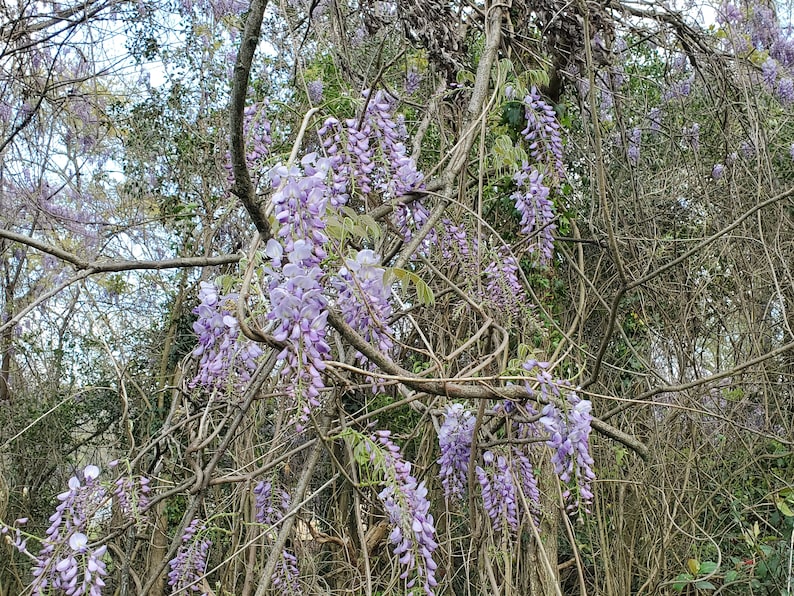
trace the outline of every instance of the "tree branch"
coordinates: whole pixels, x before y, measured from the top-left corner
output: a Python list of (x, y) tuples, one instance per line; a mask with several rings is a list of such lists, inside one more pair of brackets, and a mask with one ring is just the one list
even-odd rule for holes
[(266, 243), (272, 236), (271, 228), (265, 210), (257, 198), (246, 162), (244, 130), (244, 111), (252, 61), (259, 40), (264, 13), (267, 6), (267, 0), (252, 0), (234, 70), (231, 102), (230, 107), (230, 149), (234, 184), (232, 192), (239, 197), (260, 234), (262, 242)]

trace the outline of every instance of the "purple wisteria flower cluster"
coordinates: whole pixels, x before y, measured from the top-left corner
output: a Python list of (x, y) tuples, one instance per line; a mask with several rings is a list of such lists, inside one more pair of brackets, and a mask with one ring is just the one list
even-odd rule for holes
[(492, 522), (493, 529), (498, 532), (507, 524), (512, 532), (517, 532), (519, 522), (518, 497), (515, 482), (507, 460), (504, 455), (496, 455), (489, 450), (484, 452), (482, 457), (483, 465), (475, 467), (475, 475), (480, 486), (484, 507)]
[[(382, 475), (385, 486), (378, 495), (389, 518), (392, 529), (389, 535), (389, 540), (401, 565), (405, 568), (400, 577), (408, 581), (406, 585), (410, 590), (419, 581), (425, 594), (429, 596), (433, 596), (436, 583), (435, 574), (437, 565), (433, 559), (433, 552), (437, 548), (436, 535), (433, 516), (429, 511), (428, 488), (411, 474), (411, 464), (403, 459), (399, 448), (390, 438), (390, 430), (376, 431), (372, 437), (363, 439), (362, 445), (369, 458), (370, 462)], [(410, 577), (414, 571), (416, 576)]]
[(551, 436), (547, 444), (553, 451), (552, 463), (559, 478), (565, 485), (575, 481), (577, 494), (572, 494), (570, 489), (566, 489), (563, 494), (564, 498), (571, 501), (570, 509), (575, 510), (592, 502), (593, 496), (591, 485), (596, 476), (592, 467), (594, 463), (589, 451), (589, 439), (592, 417), (591, 412), (592, 406), (590, 401), (579, 398), (575, 391), (569, 391), (567, 397), (567, 408), (563, 411), (554, 404), (549, 402), (543, 409), (540, 422)]
[(468, 266), (474, 265), (472, 254), (477, 252), (477, 239), (473, 238), (470, 240), (464, 227), (455, 225), (449, 218), (443, 218), (442, 223), (444, 232), (440, 238), (440, 246), (444, 260), (449, 261), (453, 260), (462, 261)]
[[(384, 354), (390, 353), (393, 346), (392, 331), (387, 322), (392, 313), (389, 288), (384, 281), (385, 270), (380, 264), (380, 257), (371, 250), (359, 250), (354, 257), (345, 259), (345, 264), (331, 283), (336, 288), (338, 305), (347, 324), (354, 328), (367, 341), (374, 344)], [(368, 364), (366, 357), (358, 351), (354, 356), (364, 365)]]
[[(475, 467), (475, 475), (480, 488), (485, 510), (491, 520), (493, 529), (498, 532), (506, 526), (513, 535), (517, 532), (525, 512), (529, 514), (535, 524), (539, 524), (540, 495), (533, 467), (528, 457), (516, 446), (510, 450), (502, 452), (485, 451), (482, 456), (482, 466)], [(529, 509), (524, 506), (525, 502)]]
[(509, 316), (512, 320), (516, 320), (526, 313), (529, 302), (518, 274), (519, 264), (509, 247), (503, 246), (496, 251), (496, 258), (484, 268), (485, 285), (480, 297), (484, 301), (490, 303)]
[(30, 587), (32, 595), (41, 596), (55, 592), (78, 596), (83, 595), (100, 596), (105, 585), (103, 577), (107, 575), (106, 565), (103, 559), (107, 546), (90, 547), (88, 536), (95, 518), (101, 509), (108, 506), (108, 490), (97, 481), (101, 470), (96, 466), (90, 465), (84, 468), (81, 473), (71, 478), (68, 483), (69, 490), (57, 496), (60, 502), (50, 520), (51, 524), (47, 531), (40, 552), (36, 557), (32, 572), (34, 580)]
[(408, 71), (405, 78), (404, 89), (405, 87), (405, 94), (412, 95), (418, 91), (421, 84), (422, 78), (418, 71), (415, 67), (411, 67)]
[(149, 506), (149, 494), (151, 491), (149, 478), (141, 477), (137, 479), (125, 475), (118, 478), (114, 484), (112, 493), (116, 499), (116, 502), (123, 517), (141, 522), (145, 521), (145, 517)]
[(563, 146), (560, 126), (553, 107), (543, 100), (538, 89), (534, 85), (524, 99), (525, 111), (527, 126), (521, 133), (529, 144), (530, 154), (535, 161), (547, 166), (547, 176), (557, 175), (561, 181), (565, 178), (565, 170), (563, 164)]
[(276, 487), (274, 491), (273, 481), (268, 479), (260, 481), (253, 490), (255, 497), (255, 522), (271, 526), (278, 524), (289, 509), (291, 500), (290, 494), (282, 488)]
[(563, 161), (563, 146), (560, 126), (553, 107), (542, 99), (538, 90), (534, 85), (524, 99), (526, 126), (521, 134), (529, 144), (530, 154), (535, 163), (524, 162), (513, 178), (517, 188), (511, 196), (521, 216), (521, 232), (531, 237), (529, 252), (536, 254), (540, 264), (549, 264), (553, 253), (553, 234), (556, 229), (553, 204), (549, 197), (552, 188), (558, 188), (566, 176)]
[(694, 151), (698, 151), (700, 146), (700, 125), (695, 122), (691, 126), (682, 128), (682, 138), (685, 144)]
[(247, 6), (243, 0), (181, 0), (179, 5), (183, 14), (189, 14), (195, 9), (204, 14), (210, 14), (217, 22), (227, 17), (241, 14)]
[[(305, 426), (313, 409), (320, 405), (320, 393), (324, 387), (322, 375), (330, 349), (325, 338), (329, 302), (325, 293), (327, 281), (323, 268), (328, 240), (325, 220), (327, 209), (344, 207), (353, 192), (367, 197), (373, 192), (387, 199), (397, 197), (421, 186), (422, 176), (407, 153), (403, 142), (405, 131), (399, 120), (392, 117), (393, 100), (382, 92), (364, 92), (366, 107), (362, 116), (341, 122), (330, 117), (318, 131), (325, 156), (311, 153), (303, 157), (299, 166), (276, 166), (270, 173), (274, 193), (272, 199), (278, 230), (264, 250), (270, 260), (266, 271), (271, 309), (268, 317), (274, 326), (273, 336), (288, 345), (277, 357), (284, 362), (281, 373), (286, 390), (300, 410), (298, 430)], [(382, 350), (388, 351), (392, 344), (385, 322), (390, 313), (389, 292), (383, 281), (383, 272), (373, 251), (363, 250), (350, 260), (331, 281), (348, 322)], [(418, 226), (425, 211), (416, 203), (410, 208)]]
[[(564, 491), (564, 498), (572, 500), (571, 509), (575, 509), (592, 501), (593, 496), (591, 485), (596, 476), (592, 468), (594, 462), (589, 451), (589, 438), (592, 418), (591, 413), (592, 405), (590, 401), (581, 399), (566, 381), (554, 379), (548, 369), (549, 363), (530, 359), (522, 365), (523, 369), (535, 375), (526, 378), (525, 386), (530, 395), (537, 398), (539, 402), (546, 404), (541, 411), (540, 425), (551, 435), (546, 445), (553, 450), (552, 461), (556, 472), (562, 482), (567, 485), (572, 481), (576, 482), (577, 494), (573, 496), (568, 488)], [(563, 389), (567, 394), (563, 403), (568, 407), (562, 411), (556, 404), (562, 400)]]
[(198, 519), (194, 519), (186, 527), (181, 538), (181, 544), (176, 555), (169, 563), (168, 584), (172, 589), (173, 594), (189, 592), (201, 592), (205, 596), (209, 593), (201, 588), (201, 581), (205, 577), (207, 564), (207, 554), (212, 543), (206, 534), (206, 528)]
[(271, 307), (268, 317), (274, 324), (273, 336), (288, 344), (277, 357), (284, 363), (281, 374), (287, 392), (301, 411), (297, 426), (300, 431), (308, 421), (311, 411), (320, 405), (320, 392), (324, 387), (322, 375), (330, 349), (325, 339), (329, 303), (323, 292), (323, 271), (320, 264), (327, 256), (324, 246), (329, 241), (325, 231), (325, 217), (329, 194), (326, 182), (330, 160), (310, 154), (301, 159), (301, 167), (278, 166), (271, 172), (272, 183), (276, 190), (272, 198), (276, 220), (280, 226), (275, 237), (269, 240), (265, 251), (271, 263), (266, 271), (269, 279), (268, 288)]
[(28, 518), (20, 518), (15, 520), (13, 526), (8, 525), (0, 520), (0, 536), (4, 537), (6, 541), (18, 551), (23, 554), (35, 559), (35, 556), (27, 548), (27, 542), (28, 538), (19, 527), (24, 525), (29, 521)]
[(442, 424), (438, 433), (438, 437), (441, 456), (438, 460), (440, 467), (440, 475), (446, 499), (462, 498), (467, 484), (467, 476), (471, 452), (475, 422), (475, 417), (461, 404), (455, 403), (447, 406)]
[[(500, 452), (485, 451), (482, 456), (482, 465), (476, 466), (474, 470), (485, 510), (491, 520), (495, 531), (500, 531), (507, 525), (511, 533), (517, 532), (527, 503), (534, 522), (539, 523), (540, 495), (533, 467), (527, 455), (517, 447)], [(461, 404), (452, 404), (447, 407), (442, 425), (438, 435), (441, 455), (438, 461), (441, 467), (440, 474), (446, 498), (462, 498), (468, 482), (468, 469), (474, 437), (475, 417)]]
[[(275, 487), (271, 478), (259, 482), (253, 490), (255, 497), (255, 522), (272, 527), (279, 523), (288, 512), (291, 504), (291, 495), (281, 487)], [(277, 564), (271, 577), (273, 587), (285, 594), (299, 594), (299, 586), (298, 581), (300, 573), (297, 564), (297, 558), (287, 550), (283, 549), (281, 559)]]
[(633, 128), (629, 137), (629, 140), (627, 152), (627, 156), (632, 165), (636, 166), (639, 163), (641, 138), (642, 133), (640, 128), (636, 127)]
[(307, 91), (309, 99), (312, 104), (318, 104), (322, 102), (323, 98), (324, 85), (322, 80), (318, 79), (307, 83)]
[[(375, 191), (386, 202), (423, 187), (423, 174), (417, 170), (414, 160), (408, 155), (405, 143), (405, 127), (392, 114), (396, 100), (381, 90), (372, 95), (367, 89), (363, 94), (366, 104), (364, 112), (360, 117), (345, 120), (344, 125), (334, 118), (329, 118), (318, 131), (327, 154), (331, 158), (334, 175), (334, 195), (342, 197), (346, 200), (348, 192), (355, 192), (366, 198)], [(422, 228), (429, 214), (420, 201), (413, 201), (408, 205), (399, 205), (395, 208), (394, 221), (406, 240), (410, 239), (413, 229)], [(350, 181), (353, 187), (345, 187), (345, 181)]]
[(515, 202), (517, 211), (521, 214), (521, 232), (532, 237), (533, 241), (529, 245), (529, 252), (537, 254), (540, 264), (546, 264), (550, 262), (553, 254), (554, 233), (555, 229), (553, 204), (549, 198), (550, 189), (544, 182), (544, 176), (534, 167), (525, 162), (520, 170), (515, 175), (516, 191), (510, 196)]
[(693, 85), (695, 78), (694, 79), (694, 73), (685, 78), (671, 83), (661, 96), (664, 103), (687, 97), (691, 94)]
[(277, 563), (272, 576), (271, 583), (272, 587), (284, 594), (296, 595), (300, 593), (299, 577), (300, 573), (297, 564), (297, 558), (285, 548), (282, 552), (281, 560)]
[(238, 297), (236, 293), (221, 295), (216, 285), (211, 282), (201, 282), (199, 294), (200, 303), (192, 312), (199, 317), (193, 325), (193, 330), (198, 336), (198, 347), (193, 351), (193, 355), (200, 358), (198, 375), (189, 383), (191, 387), (202, 386), (211, 390), (226, 390), (230, 383), (238, 388), (246, 384), (257, 365), (256, 361), (262, 353), (261, 347), (241, 335), (238, 321), (234, 314)]
[(760, 79), (768, 91), (776, 96), (782, 105), (788, 106), (794, 103), (794, 30), (789, 26), (782, 26), (774, 11), (769, 5), (759, 2), (753, 2), (745, 10), (732, 3), (724, 2), (718, 13), (718, 21), (727, 31), (733, 52), (739, 55), (753, 53), (763, 56), (764, 52), (768, 55), (761, 65)]
[[(486, 244), (481, 247), (476, 237), (469, 237), (465, 228), (454, 224), (446, 217), (442, 221), (442, 231), (439, 235), (441, 255), (450, 267), (459, 265), (459, 276), (469, 287), (470, 291), (476, 294), (482, 303), (493, 307), (493, 312), (506, 322), (524, 319), (532, 307), (519, 277), (519, 263), (509, 246), (503, 244), (497, 248), (488, 248)], [(489, 260), (483, 270), (477, 261), (485, 255)], [(481, 279), (484, 283), (475, 283)]]
[[(114, 499), (123, 518), (139, 525), (145, 520), (145, 514), (149, 504), (149, 480), (145, 477), (134, 479), (129, 476), (122, 477), (109, 487), (99, 483), (100, 469), (94, 465), (88, 465), (81, 472), (69, 479), (67, 491), (57, 496), (59, 503), (49, 520), (51, 524), (47, 530), (45, 538), (40, 539), (24, 533), (19, 527), (27, 523), (27, 518), (17, 519), (12, 527), (0, 521), (0, 535), (6, 536), (8, 543), (33, 561), (32, 575), (33, 579), (28, 587), (29, 593), (36, 595), (67, 594), (71, 596), (100, 596), (105, 585), (107, 551), (106, 546), (91, 546), (88, 537), (101, 532), (101, 523), (109, 517)], [(28, 550), (28, 541), (32, 538), (43, 543), (37, 555)]]

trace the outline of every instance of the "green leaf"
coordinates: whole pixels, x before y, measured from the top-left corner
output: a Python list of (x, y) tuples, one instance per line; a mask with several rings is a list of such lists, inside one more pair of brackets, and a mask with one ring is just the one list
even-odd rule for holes
[(367, 453), (363, 442), (361, 442), (356, 444), (353, 450), (354, 459), (359, 466), (365, 466), (369, 464), (370, 458), (369, 454)]
[(776, 500), (776, 505), (778, 509), (784, 516), (789, 517), (794, 517), (794, 512), (789, 505), (786, 500), (782, 499), (778, 497)]
[(710, 582), (708, 581), (702, 580), (700, 581), (699, 581), (694, 584), (696, 588), (703, 590), (715, 590), (716, 586)]
[(679, 574), (676, 579), (673, 583), (673, 589), (678, 592), (683, 591), (684, 587), (693, 579), (691, 575), (687, 574)]
[(703, 575), (707, 575), (714, 572), (718, 566), (716, 562), (710, 561), (706, 561), (701, 563), (699, 571)]
[(435, 302), (434, 295), (430, 287), (415, 273), (398, 268), (390, 268), (389, 271), (400, 281), (402, 290), (404, 293), (411, 284), (415, 287), (419, 302), (427, 306), (432, 306)]
[(731, 570), (727, 572), (726, 572), (724, 580), (725, 584), (735, 582), (739, 574), (736, 570)]

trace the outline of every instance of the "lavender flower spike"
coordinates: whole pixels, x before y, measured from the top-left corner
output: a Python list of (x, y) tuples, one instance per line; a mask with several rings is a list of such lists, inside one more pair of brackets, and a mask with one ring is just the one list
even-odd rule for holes
[[(407, 580), (406, 586), (411, 589), (419, 579), (426, 596), (433, 596), (436, 583), (435, 574), (437, 565), (433, 559), (433, 553), (436, 548), (434, 519), (429, 510), (428, 490), (423, 482), (419, 482), (411, 473), (411, 464), (402, 458), (399, 447), (390, 440), (390, 431), (377, 431), (364, 446), (370, 454), (370, 461), (381, 468), (386, 486), (378, 495), (389, 517), (392, 528), (389, 538), (400, 564), (405, 568), (400, 577)], [(416, 577), (410, 577), (412, 571), (416, 573)]]
[(438, 434), (441, 456), (438, 461), (441, 467), (440, 472), (445, 499), (462, 498), (466, 487), (468, 468), (471, 452), (475, 419), (471, 412), (465, 409), (463, 405), (457, 403), (447, 406), (444, 421)]
[[(172, 594), (178, 594), (187, 591), (195, 592), (201, 590), (199, 583), (206, 573), (207, 557), (211, 542), (208, 538), (200, 536), (205, 527), (195, 518), (185, 529), (181, 539), (182, 543), (176, 555), (169, 563), (170, 568), (168, 585), (172, 587)], [(207, 592), (202, 590), (202, 596), (207, 596)]]

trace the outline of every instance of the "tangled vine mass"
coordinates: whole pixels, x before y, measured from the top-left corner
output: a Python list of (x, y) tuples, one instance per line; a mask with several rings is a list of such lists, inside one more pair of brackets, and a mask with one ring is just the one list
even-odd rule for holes
[(793, 348), (794, 276), (794, 33), (781, 3), (663, 3), (538, 1), (156, 0), (6, 2), (0, 10), (0, 337), (0, 592), (41, 595), (164, 594), (533, 594), (794, 593)]

